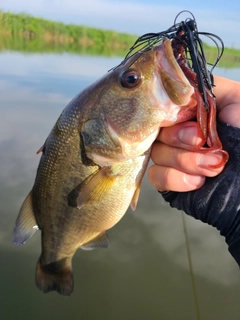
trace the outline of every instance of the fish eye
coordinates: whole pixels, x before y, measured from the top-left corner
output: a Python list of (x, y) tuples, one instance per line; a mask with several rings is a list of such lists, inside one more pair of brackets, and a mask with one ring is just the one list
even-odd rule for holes
[(141, 76), (136, 70), (132, 69), (128, 69), (123, 72), (120, 77), (120, 82), (123, 87), (128, 88), (132, 88), (136, 87), (139, 83), (141, 79)]

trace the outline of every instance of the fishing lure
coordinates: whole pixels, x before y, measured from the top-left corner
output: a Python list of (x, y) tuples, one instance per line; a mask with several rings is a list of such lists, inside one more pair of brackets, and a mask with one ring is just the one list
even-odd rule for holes
[[(214, 34), (207, 32), (199, 32), (197, 26), (196, 20), (193, 14), (189, 11), (181, 11), (176, 17), (174, 21), (174, 25), (167, 29), (167, 30), (156, 33), (147, 33), (139, 37), (135, 42), (125, 57), (124, 61), (129, 58), (137, 52), (140, 53), (150, 50), (161, 43), (164, 38), (168, 38), (172, 40), (174, 49), (178, 47), (184, 48), (185, 53), (185, 57), (188, 62), (188, 67), (192, 69), (196, 74), (198, 82), (199, 91), (201, 92), (206, 110), (209, 111), (209, 105), (207, 97), (206, 86), (215, 98), (212, 88), (214, 87), (214, 82), (212, 73), (222, 56), (224, 49), (224, 44), (221, 38)], [(210, 70), (209, 71), (207, 66), (211, 64), (207, 62), (205, 55), (202, 41), (200, 35), (210, 38), (215, 44), (217, 48), (217, 57)], [(177, 20), (180, 15), (186, 12), (190, 14), (192, 18), (188, 18), (185, 20), (177, 23)]]

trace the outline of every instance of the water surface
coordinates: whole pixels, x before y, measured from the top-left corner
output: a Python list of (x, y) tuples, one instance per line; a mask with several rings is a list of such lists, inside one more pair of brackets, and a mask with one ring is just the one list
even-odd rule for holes
[[(60, 113), (69, 101), (81, 90), (121, 61), (117, 58), (109, 58), (63, 54), (27, 54), (5, 51), (0, 54), (0, 195), (1, 206), (0, 227), (0, 319), (24, 319), (45, 320), (56, 319), (61, 320), (70, 319), (92, 320), (96, 319), (115, 320), (155, 320), (159, 319), (190, 320), (197, 319), (188, 261), (181, 213), (170, 208), (145, 178), (137, 211), (129, 210), (119, 224), (109, 231), (110, 248), (87, 252), (79, 250), (75, 255), (73, 261), (75, 280), (75, 290), (71, 297), (63, 297), (54, 292), (45, 295), (36, 288), (34, 283), (35, 265), (40, 253), (40, 233), (35, 234), (25, 245), (19, 248), (14, 247), (11, 242), (13, 226), (22, 202), (32, 186), (39, 158), (35, 153), (42, 145)], [(240, 275), (238, 266), (228, 252), (224, 240), (214, 228), (186, 216), (186, 220), (201, 318), (205, 320), (231, 320), (240, 319)], [(240, 69), (218, 69), (216, 73), (240, 81)]]

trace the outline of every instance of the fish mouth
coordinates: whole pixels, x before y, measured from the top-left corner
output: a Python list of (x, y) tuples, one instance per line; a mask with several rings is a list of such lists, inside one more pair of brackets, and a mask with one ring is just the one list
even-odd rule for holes
[(158, 72), (161, 79), (162, 85), (168, 96), (175, 105), (180, 106), (188, 105), (194, 92), (194, 89), (188, 80), (186, 76), (179, 65), (174, 55), (171, 40), (165, 38), (160, 45), (156, 49), (156, 59), (158, 67)]

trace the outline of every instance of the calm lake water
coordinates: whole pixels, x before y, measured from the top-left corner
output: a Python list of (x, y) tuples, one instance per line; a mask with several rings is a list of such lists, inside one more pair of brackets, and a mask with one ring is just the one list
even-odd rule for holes
[[(147, 320), (190, 320), (197, 319), (196, 308), (189, 269), (182, 217), (180, 212), (169, 208), (145, 178), (137, 211), (129, 210), (121, 221), (109, 232), (110, 248), (87, 252), (79, 250), (74, 256), (73, 263), (75, 282), (75, 292), (69, 297), (64, 297), (54, 293), (44, 294), (35, 287), (35, 265), (40, 253), (40, 231), (36, 234), (23, 246), (19, 248), (13, 246), (11, 242), (13, 226), (22, 202), (32, 186), (40, 156), (35, 153), (42, 145), (60, 113), (69, 101), (81, 90), (121, 61), (120, 59), (62, 54), (24, 54), (16, 52), (0, 52), (0, 59), (0, 198), (1, 204), (0, 229), (0, 319), (13, 320), (17, 319), (72, 320), (78, 319), (85, 320)], [(228, 252), (224, 240), (214, 228), (186, 216), (186, 220), (197, 295), (201, 318), (205, 320), (240, 320), (240, 274), (238, 266)], [(218, 69), (216, 73), (240, 81), (240, 69)]]

